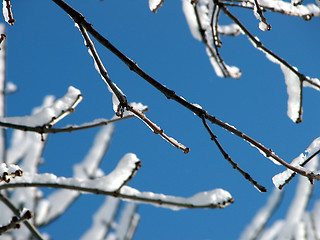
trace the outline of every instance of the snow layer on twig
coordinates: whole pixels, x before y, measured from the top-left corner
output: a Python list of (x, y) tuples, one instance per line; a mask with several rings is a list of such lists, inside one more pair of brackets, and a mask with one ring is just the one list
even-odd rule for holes
[(63, 113), (71, 108), (77, 100), (81, 94), (79, 90), (71, 86), (68, 90), (67, 94), (63, 97), (57, 100), (50, 106), (48, 106), (44, 108), (40, 111), (36, 113), (31, 116), (19, 117), (14, 117), (0, 118), (0, 121), (6, 123), (16, 124), (18, 125), (34, 127), (46, 125)]
[(4, 175), (3, 174), (3, 173), (7, 173), (9, 174), (14, 173), (18, 170), (22, 170), (21, 169), (18, 165), (12, 164), (1, 163), (0, 166), (0, 176)]
[(10, 24), (9, 21), (10, 20), (9, 17), (9, 12), (7, 7), (7, 3), (6, 0), (3, 0), (3, 15), (6, 22)]
[(176, 203), (183, 205), (202, 206), (208, 206), (208, 209), (212, 205), (216, 205), (222, 207), (228, 205), (227, 203), (233, 198), (230, 193), (222, 189), (216, 189), (209, 191), (204, 192), (200, 192), (191, 197), (187, 198), (159, 194), (151, 192), (141, 192), (133, 188), (127, 186), (121, 187), (120, 193), (127, 195), (132, 195), (141, 198), (148, 199), (152, 199), (160, 203), (152, 203), (153, 205), (161, 207), (168, 208), (174, 210), (178, 210), (187, 208), (183, 206), (179, 207), (180, 206), (167, 205), (162, 202), (168, 201)]
[(259, 234), (263, 229), (269, 219), (274, 211), (277, 207), (282, 197), (282, 192), (279, 190), (275, 188), (274, 190), (268, 199), (267, 203), (263, 208), (259, 210), (254, 218), (251, 223), (247, 226), (245, 230), (242, 234), (240, 238), (240, 240), (256, 239)]

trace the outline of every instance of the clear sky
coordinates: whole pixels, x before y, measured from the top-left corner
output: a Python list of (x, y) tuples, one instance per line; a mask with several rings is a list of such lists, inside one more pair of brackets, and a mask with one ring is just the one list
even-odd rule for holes
[[(150, 75), (192, 103), (198, 103), (212, 115), (232, 125), (262, 143), (289, 163), (308, 147), (315, 138), (319, 137), (320, 92), (304, 87), (304, 121), (298, 125), (292, 122), (287, 115), (287, 96), (284, 78), (279, 66), (268, 61), (262, 52), (256, 50), (244, 35), (236, 37), (222, 37), (221, 55), (228, 64), (237, 66), (244, 72), (240, 80), (218, 78), (210, 64), (203, 45), (192, 37), (183, 14), (181, 1), (166, 1), (156, 15), (149, 10), (147, 1), (85, 0), (73, 0), (67, 2), (83, 14), (90, 23), (106, 38)], [(135, 153), (142, 162), (142, 167), (129, 185), (139, 190), (188, 197), (200, 191), (222, 188), (230, 192), (236, 202), (225, 209), (205, 210), (188, 210), (174, 211), (143, 204), (139, 205), (140, 223), (134, 239), (237, 239), (256, 211), (264, 204), (273, 187), (271, 177), (285, 169), (275, 165), (243, 140), (216, 126), (212, 129), (232, 159), (268, 189), (268, 193), (260, 193), (225, 161), (205, 130), (200, 119), (176, 103), (167, 99), (127, 67), (106, 49), (95, 43), (96, 47), (111, 78), (127, 96), (129, 101), (141, 102), (151, 108), (147, 115), (168, 134), (191, 149), (187, 156), (151, 132), (147, 126), (136, 118), (116, 123), (116, 129), (112, 142), (101, 167), (106, 173), (112, 170), (123, 155), (129, 152)], [(21, 116), (29, 114), (32, 108), (41, 104), (44, 96), (50, 94), (60, 97), (66, 93), (69, 85), (81, 89), (84, 99), (74, 113), (59, 123), (60, 127), (70, 124), (80, 124), (98, 118), (111, 118), (113, 114), (111, 96), (96, 70), (84, 44), (80, 33), (70, 18), (51, 1), (29, 0), (25, 1), (13, 1), (13, 12), (16, 22), (14, 26), (7, 25), (8, 63), (7, 78), (19, 87), (19, 91), (7, 98), (7, 116)], [(271, 32), (262, 32), (258, 27), (258, 21), (250, 10), (230, 8), (243, 24), (269, 48), (310, 77), (319, 77), (320, 31), (320, 19), (315, 18), (307, 22), (299, 18), (270, 13), (265, 14), (272, 27)], [(72, 177), (72, 165), (82, 160), (87, 152), (98, 129), (51, 135), (44, 153), (44, 163), (40, 171), (68, 177)], [(61, 218), (41, 231), (46, 231), (55, 239), (77, 239), (90, 227), (93, 214), (104, 200), (104, 196), (83, 195)], [(294, 191), (297, 179), (285, 188), (285, 196), (276, 217), (284, 217)], [(221, 24), (232, 23), (227, 18), (221, 16)], [(319, 198), (319, 191), (316, 187), (312, 200)]]

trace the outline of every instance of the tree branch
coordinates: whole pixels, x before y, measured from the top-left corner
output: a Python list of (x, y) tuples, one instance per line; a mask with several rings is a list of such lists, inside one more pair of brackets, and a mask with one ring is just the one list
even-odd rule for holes
[[(95, 188), (85, 187), (80, 186), (56, 183), (51, 183), (29, 182), (20, 183), (11, 183), (4, 185), (0, 185), (0, 189), (7, 189), (23, 187), (41, 187), (61, 189), (65, 189), (100, 195), (104, 195), (116, 197), (120, 198), (124, 200), (129, 200), (141, 202), (145, 203), (154, 204), (158, 206), (162, 206), (166, 205), (170, 207), (176, 208), (203, 209), (208, 209), (223, 208), (234, 202), (234, 200), (232, 197), (225, 201), (220, 202), (216, 204), (211, 203), (199, 204), (187, 203), (168, 199), (164, 198), (150, 198), (142, 196), (143, 192), (140, 195), (136, 193), (137, 189), (131, 194), (125, 193), (115, 191), (106, 191), (102, 189)], [(159, 194), (163, 197), (165, 195)]]

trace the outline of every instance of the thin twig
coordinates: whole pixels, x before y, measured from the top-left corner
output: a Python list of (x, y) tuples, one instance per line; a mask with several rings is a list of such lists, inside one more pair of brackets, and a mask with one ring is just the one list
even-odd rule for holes
[[(17, 208), (14, 205), (6, 196), (1, 193), (0, 194), (0, 199), (14, 214), (20, 218), (21, 214), (21, 211)], [(24, 220), (23, 222), (35, 238), (39, 240), (44, 240), (44, 239), (34, 225), (29, 222), (28, 220)]]
[(258, 0), (254, 0), (254, 4), (256, 9), (256, 13), (259, 15), (261, 22), (265, 24), (266, 25), (266, 29), (264, 29), (268, 31), (271, 30), (271, 26), (267, 21), (263, 14), (263, 12), (260, 7)]
[(239, 167), (237, 163), (234, 162), (231, 158), (225, 151), (217, 139), (217, 136), (213, 134), (212, 130), (211, 130), (206, 121), (205, 116), (202, 117), (203, 124), (208, 132), (211, 138), (211, 140), (213, 140), (223, 156), (232, 166), (235, 169), (243, 175), (245, 179), (246, 179), (250, 182), (261, 192), (266, 192), (267, 190), (267, 189), (256, 182), (248, 173), (244, 171)]
[[(6, 38), (6, 36), (3, 32), (0, 37), (0, 47), (1, 45), (4, 41)], [(2, 50), (1, 47), (0, 50)]]
[(166, 205), (174, 207), (184, 208), (197, 209), (208, 209), (223, 208), (234, 202), (234, 198), (230, 198), (226, 201), (220, 203), (214, 204), (200, 204), (198, 205), (176, 201), (168, 199), (158, 199), (145, 197), (141, 196), (131, 195), (119, 192), (113, 191), (107, 191), (100, 189), (96, 189), (88, 187), (69, 185), (65, 184), (53, 183), (44, 183), (30, 182), (28, 183), (11, 183), (4, 185), (0, 185), (0, 189), (4, 189), (24, 187), (41, 187), (61, 189), (65, 189), (100, 195), (104, 195), (116, 197), (126, 200), (130, 200), (135, 201), (160, 205)]

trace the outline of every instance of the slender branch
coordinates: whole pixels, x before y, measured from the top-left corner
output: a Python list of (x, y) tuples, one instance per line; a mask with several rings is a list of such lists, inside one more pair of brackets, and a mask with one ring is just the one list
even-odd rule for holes
[(235, 169), (243, 175), (245, 179), (246, 179), (250, 182), (261, 192), (266, 192), (267, 190), (267, 189), (256, 182), (248, 173), (244, 171), (239, 167), (237, 163), (235, 163), (225, 151), (217, 139), (217, 136), (213, 134), (212, 130), (211, 130), (206, 121), (205, 116), (202, 117), (203, 124), (208, 132), (211, 138), (211, 140), (213, 140), (223, 156), (232, 166)]
[[(84, 16), (61, 0), (51, 0), (55, 3), (74, 19), (76, 22), (81, 24), (93, 37), (122, 61), (129, 67), (129, 69), (135, 72), (169, 99), (171, 99), (175, 101), (191, 111), (196, 115), (201, 118), (204, 113), (206, 119), (243, 139), (257, 148), (267, 156), (273, 159), (286, 167), (300, 174), (309, 178), (316, 178), (315, 173), (308, 173), (305, 171), (292, 166), (271, 151), (273, 150), (267, 148), (260, 143), (233, 127), (225, 123), (213, 116), (209, 114), (203, 109), (192, 104), (176, 94), (174, 91), (169, 89), (150, 76), (145, 72), (133, 61), (121, 52), (115, 47), (105, 38), (93, 28), (93, 26), (85, 20)], [(298, 72), (290, 65), (282, 59), (273, 53), (268, 49), (264, 48), (261, 42), (255, 39), (253, 35), (245, 29), (238, 19), (233, 16), (221, 3), (220, 8), (234, 21), (239, 25), (244, 32), (250, 36), (250, 39), (254, 41), (257, 46), (262, 47), (262, 49), (270, 54), (301, 77), (306, 78)], [(318, 86), (320, 90), (320, 86)]]
[(17, 208), (14, 205), (6, 196), (0, 193), (0, 200), (22, 221), (26, 226), (35, 238), (39, 240), (44, 240), (44, 239), (36, 228), (28, 221), (25, 219), (29, 219), (32, 217), (28, 218), (26, 218), (30, 216), (30, 214), (26, 213), (31, 211), (27, 211), (22, 217), (21, 215), (21, 211)]
[[(96, 123), (80, 125), (81, 126), (70, 126), (62, 128), (48, 128), (48, 126), (47, 125), (34, 127), (32, 126), (22, 125), (10, 123), (2, 122), (0, 122), (0, 126), (3, 127), (10, 128), (18, 130), (34, 132), (36, 132), (41, 134), (54, 133), (52, 134), (66, 132), (72, 133), (70, 132), (76, 131), (93, 128), (102, 126), (110, 124), (116, 122), (134, 117), (134, 115), (126, 115), (128, 116), (124, 116), (121, 118), (115, 118), (113, 119), (100, 121)], [(143, 112), (147, 111), (150, 109), (146, 108), (141, 111)]]
[(28, 183), (11, 183), (4, 185), (0, 185), (0, 189), (4, 189), (24, 187), (41, 187), (61, 189), (65, 189), (78, 191), (100, 195), (104, 195), (116, 197), (126, 200), (138, 201), (140, 202), (153, 204), (160, 205), (167, 205), (173, 207), (196, 209), (202, 208), (200, 209), (208, 209), (223, 208), (229, 204), (234, 202), (234, 198), (231, 198), (226, 201), (219, 203), (215, 204), (209, 203), (211, 204), (201, 204), (197, 205), (188, 203), (181, 202), (168, 199), (158, 199), (139, 196), (133, 194), (131, 195), (115, 191), (107, 191), (100, 189), (96, 189), (88, 187), (77, 186), (64, 184), (54, 183), (44, 183), (30, 182)]

